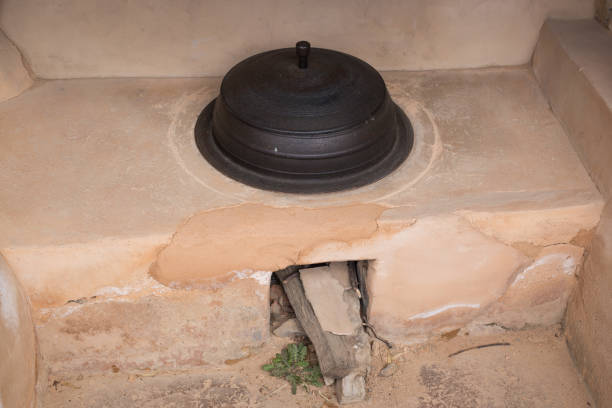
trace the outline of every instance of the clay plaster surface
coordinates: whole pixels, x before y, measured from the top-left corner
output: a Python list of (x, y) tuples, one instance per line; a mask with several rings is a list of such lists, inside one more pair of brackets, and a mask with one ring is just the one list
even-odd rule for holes
[[(215, 172), (197, 153), (193, 139), (193, 125), (199, 112), (218, 92), (219, 79), (132, 79), (48, 81), (0, 105), (0, 198), (4, 204), (0, 217), (0, 225), (6, 233), (0, 240), (0, 247), (57, 245), (95, 241), (109, 237), (130, 238), (155, 234), (172, 234), (180, 223), (199, 212), (245, 203), (258, 203), (276, 207), (317, 207), (369, 203), (396, 208), (382, 218), (404, 220), (416, 216), (465, 210), (531, 210), (597, 203), (599, 196), (527, 69), (489, 69), (469, 71), (410, 73), (389, 73), (385, 75), (391, 94), (409, 114), (417, 133), (417, 151), (405, 164), (417, 173), (400, 180), (395, 173), (375, 184), (344, 193), (304, 196), (264, 192), (239, 184)], [(183, 146), (188, 140), (190, 152)]]
[(548, 21), (542, 29), (533, 60), (534, 71), (554, 110), (557, 114), (578, 154), (607, 202), (599, 226), (594, 232), (593, 243), (578, 279), (578, 284), (569, 302), (566, 320), (568, 339), (571, 351), (599, 406), (610, 406), (612, 402), (612, 392), (609, 385), (612, 381), (612, 359), (609, 352), (612, 348), (612, 261), (612, 162), (609, 157), (612, 150), (612, 77), (610, 69), (612, 65), (612, 34), (593, 21)]
[(36, 366), (36, 343), (33, 324), (30, 314), (30, 306), (17, 280), (4, 258), (0, 256), (0, 407), (7, 408), (29, 408), (34, 406), (35, 400)]
[(521, 329), (526, 327), (547, 326), (561, 321), (565, 312), (568, 299), (575, 286), (577, 272), (582, 264), (583, 248), (569, 244), (558, 244), (544, 247), (531, 264), (521, 270), (514, 278), (504, 294), (481, 315), (476, 319), (476, 323), (485, 324), (494, 323), (499, 326), (512, 329)]
[[(556, 327), (545, 330), (506, 331), (499, 329), (494, 335), (482, 336), (460, 334), (451, 339), (441, 337), (427, 344), (400, 348), (391, 354), (381, 347), (372, 354), (372, 374), (366, 378), (368, 400), (349, 405), (356, 408), (386, 407), (395, 408), (467, 407), (472, 408), (572, 408), (594, 406), (594, 402), (571, 361), (563, 336)], [(44, 408), (55, 408), (210, 407), (234, 407), (259, 406), (270, 408), (336, 406), (333, 386), (320, 388), (308, 393), (301, 389), (293, 396), (283, 380), (264, 374), (261, 369), (289, 340), (273, 338), (257, 353), (230, 366), (216, 367), (208, 366), (184, 372), (175, 372), (164, 370), (136, 370), (119, 366), (116, 371), (108, 370), (98, 375), (80, 377), (73, 372), (50, 377), (44, 397)], [(511, 346), (486, 348), (463, 353), (451, 358), (447, 355), (462, 349), (493, 342), (509, 342)], [(397, 366), (396, 374), (388, 378), (376, 375), (391, 358)]]
[(593, 0), (438, 0), (425, 2), (418, 0), (393, 0), (379, 3), (362, 0), (324, 1), (227, 0), (177, 1), (149, 0), (134, 3), (122, 0), (99, 1), (89, 0), (47, 1), (31, 0), (4, 0), (0, 14), (0, 24), (24, 52), (37, 76), (45, 78), (68, 78), (122, 76), (200, 76), (221, 75), (241, 59), (260, 51), (291, 46), (298, 40), (310, 40), (314, 46), (336, 49), (359, 56), (380, 70), (402, 69), (407, 70), (440, 69), (525, 64), (531, 56), (540, 26), (546, 17), (589, 18), (594, 14)]
[(597, 193), (528, 71), (523, 69), (490, 69), (486, 70), (418, 73), (389, 73), (385, 75), (392, 96), (406, 110), (414, 124), (417, 138), (414, 155), (395, 173), (373, 185), (343, 193), (309, 196), (265, 192), (241, 185), (217, 173), (198, 154), (193, 141), (192, 126), (201, 108), (217, 93), (218, 79), (164, 79), (77, 80), (45, 82), (0, 106), (0, 180), (2, 201), (0, 246), (18, 272), (36, 303), (50, 304), (90, 295), (107, 286), (125, 286), (157, 258), (152, 274), (163, 283), (224, 278), (239, 270), (273, 270), (307, 257), (310, 248), (327, 241), (352, 242), (369, 238), (407, 227), (420, 217), (456, 213), (469, 220), (475, 229), (506, 243), (529, 241), (536, 245), (567, 242), (582, 229), (590, 229), (597, 223), (601, 202)]
[[(0, 251), (5, 254), (33, 301), (40, 339), (56, 339), (40, 345), (53, 370), (104, 369), (123, 357), (136, 368), (158, 363), (181, 367), (239, 359), (267, 336), (268, 301), (266, 289), (271, 271), (293, 264), (366, 259), (373, 260), (371, 315), (380, 332), (401, 340), (468, 323), (500, 300), (518, 274), (533, 263), (544, 245), (566, 244), (597, 225), (603, 202), (527, 68), (439, 72), (393, 72), (384, 74), (391, 94), (412, 120), (416, 135), (415, 152), (397, 172), (372, 185), (343, 193), (306, 196), (264, 192), (242, 185), (219, 174), (198, 155), (193, 139), (193, 125), (199, 112), (218, 92), (219, 79), (123, 79), (47, 81), (0, 105), (0, 229)], [(217, 331), (218, 343), (201, 342), (207, 327)], [(245, 333), (237, 326), (227, 329), (226, 322), (245, 321)], [(144, 328), (151, 319), (162, 322), (156, 328)], [(189, 293), (200, 299), (195, 307)], [(563, 285), (555, 296), (564, 297)], [(176, 344), (177, 336), (187, 339)]]
[(60, 307), (39, 310), (37, 329), (42, 354), (45, 358), (50, 375), (80, 372), (101, 372), (111, 370), (113, 365), (125, 370), (152, 370), (163, 369), (172, 370), (205, 365), (231, 364), (247, 356), (269, 338), (269, 273), (263, 283), (255, 279), (236, 279), (225, 287), (196, 290), (173, 290), (153, 287), (139, 293), (101, 295), (78, 299)]
[[(155, 260), (160, 249), (166, 245), (169, 239), (167, 235), (153, 235), (130, 239), (116, 239), (112, 238), (90, 242), (58, 245), (14, 247), (5, 249), (4, 253), (11, 261), (11, 265), (22, 272), (19, 278), (29, 290), (30, 301), (35, 308), (63, 304), (67, 301), (87, 296), (104, 295), (124, 295), (149, 289), (150, 283), (149, 268)], [(86, 277), (82, 276), (85, 271)]]
[(33, 81), (23, 63), (21, 55), (18, 50), (5, 35), (0, 29), (0, 102), (18, 95), (32, 85)]
[(468, 321), (505, 292), (508, 281), (528, 259), (519, 251), (500, 243), (470, 227), (469, 223), (456, 216), (430, 217), (420, 219), (411, 227), (400, 233), (392, 244), (382, 243), (380, 250), (385, 254), (374, 257), (368, 276), (368, 284), (371, 294), (370, 318), (374, 325), (380, 328), (386, 336), (397, 339), (409, 334), (416, 335), (427, 332), (432, 326), (438, 325), (431, 320), (451, 316), (449, 320)]
[(305, 254), (312, 248), (327, 242), (349, 242), (367, 239), (377, 231), (377, 219), (385, 208), (374, 204), (313, 209), (297, 208), (284, 209), (252, 204), (199, 213), (187, 221), (173, 237), (172, 242), (162, 250), (152, 271), (155, 278), (169, 286), (183, 286), (226, 277), (229, 272), (247, 269), (274, 271), (293, 264), (301, 264)]

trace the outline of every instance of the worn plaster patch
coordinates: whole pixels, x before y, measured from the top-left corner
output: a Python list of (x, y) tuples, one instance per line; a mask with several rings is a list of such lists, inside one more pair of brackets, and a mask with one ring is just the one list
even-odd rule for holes
[(562, 273), (569, 276), (574, 276), (578, 262), (578, 261), (582, 254), (582, 250), (578, 247), (574, 247), (568, 244), (569, 245), (558, 245), (552, 247), (571, 247), (576, 248), (575, 253), (562, 252), (545, 254), (536, 259), (533, 263), (524, 268), (523, 271), (516, 276), (512, 284), (513, 285), (525, 280), (532, 273), (536, 270), (542, 267), (549, 267)]
[(488, 324), (492, 322), (504, 327), (515, 329), (520, 329), (527, 325), (534, 326), (546, 326), (558, 323), (563, 317), (569, 296), (576, 282), (574, 276), (583, 254), (583, 248), (569, 244), (561, 244), (544, 247), (534, 261), (523, 269), (514, 279), (504, 294), (494, 303), (476, 320), (477, 324)]
[(34, 309), (61, 305), (72, 299), (91, 296), (97, 293), (112, 295), (125, 295), (132, 286), (140, 284), (141, 279), (148, 277), (148, 270), (161, 247), (169, 242), (169, 237), (166, 233), (141, 237), (121, 238), (107, 238), (89, 242), (60, 245), (9, 247), (2, 250), (3, 254), (14, 269), (30, 300)]
[(237, 271), (233, 271), (234, 278), (241, 279), (249, 279), (247, 278), (253, 279), (259, 283), (260, 285), (267, 286), (271, 283), (270, 282), (272, 272), (268, 271), (255, 271), (248, 269), (250, 270)]
[(137, 294), (142, 292), (151, 293), (162, 293), (169, 290), (166, 286), (161, 284), (153, 279), (149, 276), (147, 276), (130, 285), (120, 286), (106, 286), (99, 289), (94, 293), (94, 296), (102, 296), (108, 298), (122, 297)]
[(602, 208), (602, 202), (598, 200), (586, 204), (534, 210), (489, 212), (471, 211), (459, 211), (458, 214), (468, 220), (472, 226), (485, 234), (509, 245), (519, 242), (532, 244), (538, 246), (545, 246), (570, 242), (575, 237), (583, 230), (593, 228), (598, 224)]
[(348, 243), (369, 239), (378, 232), (377, 220), (387, 207), (375, 204), (357, 204), (338, 207), (312, 208), (295, 207), (285, 208), (272, 207), (258, 204), (245, 204), (236, 206), (204, 211), (193, 216), (182, 225), (174, 235), (169, 245), (160, 252), (150, 274), (162, 284), (184, 287), (231, 280), (237, 276), (235, 271), (256, 271), (253, 277), (260, 283), (267, 282), (267, 277), (257, 271), (274, 271), (293, 264), (301, 264), (300, 259), (313, 248), (326, 243)]
[(456, 304), (451, 304), (440, 307), (436, 309), (421, 313), (410, 316), (407, 320), (425, 319), (439, 314), (451, 309), (462, 308), (471, 308), (475, 309), (480, 308), (480, 304), (458, 303), (454, 303)]

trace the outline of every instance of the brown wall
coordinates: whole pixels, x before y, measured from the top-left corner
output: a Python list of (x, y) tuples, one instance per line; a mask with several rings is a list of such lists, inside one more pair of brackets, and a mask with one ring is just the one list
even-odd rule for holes
[(221, 75), (231, 66), (248, 55), (268, 49), (291, 46), (298, 40), (307, 39), (315, 46), (337, 49), (357, 55), (381, 70), (417, 70), (527, 64), (531, 55), (540, 27), (545, 17), (584, 18), (593, 16), (593, 0), (389, 0), (379, 1), (357, 0), (199, 0), (145, 0), (137, 1), (115, 0), (4, 0), (0, 5), (0, 25), (26, 56), (37, 76), (47, 78), (126, 76), (198, 76)]
[(587, 170), (607, 201), (600, 223), (595, 232), (590, 253), (587, 257), (576, 289), (569, 303), (566, 318), (568, 343), (575, 358), (600, 407), (612, 407), (612, 331), (612, 159), (612, 77), (609, 72), (612, 65), (612, 34), (591, 20), (568, 22), (550, 21), (543, 27), (533, 60), (534, 71), (555, 112), (565, 128), (570, 139)]

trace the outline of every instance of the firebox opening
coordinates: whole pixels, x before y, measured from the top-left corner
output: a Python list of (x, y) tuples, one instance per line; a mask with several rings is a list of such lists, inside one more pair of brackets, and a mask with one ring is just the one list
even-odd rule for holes
[[(292, 267), (299, 273), (300, 270), (305, 272), (317, 268), (329, 268), (331, 274), (342, 279), (341, 275), (346, 271), (347, 279), (345, 290), (353, 291), (359, 300), (358, 312), (363, 325), (368, 327), (368, 314), (369, 296), (367, 286), (368, 259), (352, 261), (330, 262), (301, 265), (296, 265)], [(281, 337), (307, 338), (288, 298), (280, 278), (275, 271), (271, 276), (270, 293), (270, 331), (275, 335)]]
[(270, 296), (271, 326), (274, 335), (281, 337), (301, 338), (314, 353), (326, 384), (336, 383), (336, 396), (341, 404), (365, 400), (365, 379), (370, 370), (372, 336), (377, 336), (367, 320), (367, 313), (369, 298), (366, 285), (368, 261), (344, 261), (305, 265), (294, 265), (275, 272), (272, 279)]

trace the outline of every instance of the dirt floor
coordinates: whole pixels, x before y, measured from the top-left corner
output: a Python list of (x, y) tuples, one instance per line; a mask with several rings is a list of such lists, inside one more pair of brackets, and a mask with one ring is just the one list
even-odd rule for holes
[[(499, 329), (497, 333), (478, 335), (451, 332), (439, 340), (426, 344), (398, 347), (389, 351), (378, 341), (373, 348), (373, 369), (367, 380), (368, 399), (351, 407), (463, 408), (468, 407), (506, 408), (541, 407), (567, 408), (594, 407), (593, 403), (569, 356), (563, 335), (558, 328), (515, 332)], [(155, 372), (151, 371), (123, 372), (116, 367), (106, 374), (93, 377), (50, 378), (48, 391), (42, 398), (43, 408), (164, 407), (214, 408), (235, 407), (268, 407), (272, 408), (307, 407), (337, 407), (333, 387), (311, 388), (310, 393), (300, 388), (295, 396), (285, 381), (268, 375), (260, 368), (288, 342), (274, 337), (266, 346), (253, 352), (250, 357), (223, 367), (205, 367), (187, 372)], [(386, 377), (379, 376), (380, 369), (391, 360), (398, 368), (393, 375)], [(511, 344), (469, 350), (453, 356), (448, 355), (469, 347), (504, 342)]]

